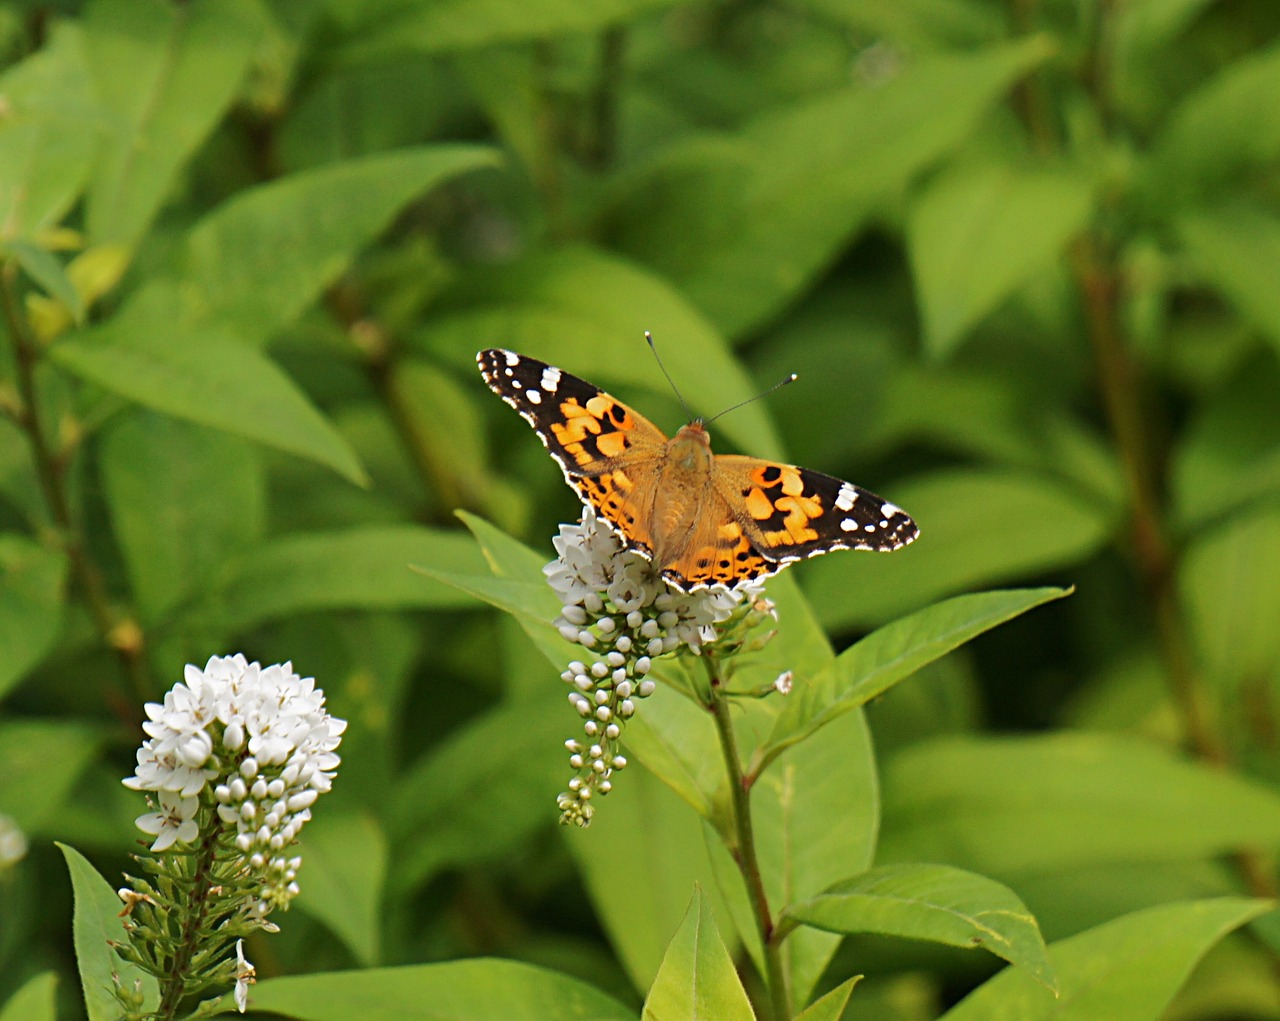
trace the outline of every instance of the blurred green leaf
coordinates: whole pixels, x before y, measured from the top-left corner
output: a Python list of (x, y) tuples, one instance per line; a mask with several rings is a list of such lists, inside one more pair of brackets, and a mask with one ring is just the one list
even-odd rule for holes
[(338, 936), (361, 964), (372, 967), (381, 957), (381, 910), (388, 855), (385, 837), (376, 822), (364, 814), (322, 812), (308, 823), (300, 845), (306, 866), (304, 878), (306, 896), (297, 901), (299, 909), (321, 920)]
[(854, 987), (858, 983), (860, 976), (847, 980), (812, 1003), (795, 1017), (795, 1021), (839, 1021), (844, 1015), (845, 1008), (848, 1003)]
[(342, 18), (351, 38), (341, 56), (352, 62), (380, 59), (397, 52), (438, 53), (502, 43), (526, 42), (561, 35), (591, 33), (673, 4), (677, 0), (597, 0), (587, 5), (568, 0), (489, 0), (481, 8), (468, 0), (435, 0), (427, 6), (398, 0), (377, 0), (363, 3), (329, 4)]
[(59, 259), (49, 251), (33, 243), (15, 240), (6, 242), (0, 240), (0, 257), (12, 257), (31, 279), (39, 285), (48, 295), (65, 305), (76, 322), (82, 321), (84, 306), (80, 295), (68, 277)]
[(629, 721), (626, 733), (626, 749), (704, 818), (712, 821), (723, 820), (728, 809), (725, 770), (713, 721), (705, 709), (666, 684), (659, 684), (653, 695), (645, 702), (643, 710)]
[[(759, 392), (722, 337), (681, 294), (655, 274), (606, 252), (581, 246), (569, 246), (538, 253), (514, 265), (476, 270), (441, 298), (439, 314), (424, 326), (424, 345), (461, 365), (462, 355), (498, 344), (538, 358), (599, 385), (635, 384), (665, 395), (671, 388), (644, 342), (643, 331), (651, 331), (663, 361), (696, 414), (712, 415)], [(743, 406), (717, 428), (756, 456), (780, 457), (780, 445), (762, 404)], [(643, 403), (625, 390), (616, 394), (651, 418)]]
[(1208, 679), (1228, 692), (1228, 701), (1238, 697), (1238, 686), (1247, 680), (1257, 682), (1280, 676), (1280, 591), (1280, 509), (1271, 507), (1233, 518), (1221, 526), (1196, 535), (1181, 564), (1178, 583)]
[(323, 464), (354, 483), (363, 484), (366, 476), (347, 443), (278, 365), (256, 350), (215, 331), (145, 334), (124, 330), (116, 323), (65, 340), (50, 348), (49, 357), (65, 370), (149, 408), (256, 441)]
[(0, 698), (7, 694), (52, 647), (62, 627), (64, 588), (67, 563), (64, 554), (37, 544), (21, 535), (0, 532)]
[(1216, 184), (1244, 170), (1270, 171), (1280, 153), (1280, 106), (1273, 101), (1280, 92), (1280, 46), (1274, 46), (1232, 62), (1178, 105), (1154, 145), (1151, 160), (1148, 202), (1162, 210), (1214, 192)]
[(301, 172), (239, 192), (197, 223), (188, 234), (182, 281), (183, 294), (194, 302), (196, 320), (230, 328), (241, 339), (261, 344), (295, 319), (345, 270), (359, 251), (378, 235), (406, 203), (452, 177), (497, 163), (497, 153), (489, 147), (458, 144), (438, 144), (373, 155)]
[[(588, 832), (563, 827), (564, 841), (591, 896), (591, 901), (615, 949), (637, 989), (648, 989), (658, 973), (674, 929), (688, 908), (690, 890), (702, 886), (708, 907), (719, 907), (719, 898), (711, 893), (713, 876), (698, 822), (688, 808), (647, 770), (630, 768), (614, 778), (615, 791), (599, 805)], [(541, 799), (545, 810), (554, 809), (554, 798)]]
[(968, 135), (981, 116), (1022, 75), (1046, 58), (1049, 48), (1044, 38), (1035, 37), (975, 54), (924, 55), (884, 86), (847, 88), (798, 103), (789, 109), (767, 112), (736, 137), (713, 140), (701, 138), (665, 151), (619, 195), (613, 230), (622, 249), (678, 283), (729, 337), (745, 336), (765, 325), (804, 290), (885, 199), (904, 188), (913, 176)]
[(84, 19), (84, 51), (107, 129), (96, 159), (87, 198), (87, 231), (92, 243), (136, 244), (167, 197), (184, 164), (201, 145), (229, 107), (240, 86), (261, 33), (261, 7), (247, 0), (202, 0), (174, 7), (141, 0), (98, 0), (88, 6)]
[(47, 971), (33, 976), (11, 996), (0, 1010), (0, 1021), (56, 1021), (55, 999), (57, 990), (57, 976), (55, 972)]
[(61, 833), (61, 813), (80, 776), (99, 752), (104, 735), (98, 728), (81, 723), (23, 718), (0, 723), (0, 773), (6, 780), (0, 787), (0, 812), (10, 815), (27, 834)]
[(115, 890), (77, 850), (59, 843), (69, 871), (74, 895), (73, 931), (76, 956), (88, 1021), (115, 1021), (121, 1016), (121, 1006), (112, 993), (112, 975), (119, 975), (123, 986), (131, 991), (137, 983), (144, 995), (145, 1006), (152, 1008), (158, 1004), (158, 986), (155, 978), (116, 956), (107, 941), (128, 942), (121, 914), (121, 901)]
[(719, 935), (709, 904), (700, 890), (696, 890), (684, 920), (672, 938), (658, 974), (650, 990), (641, 1016), (643, 1021), (754, 1021), (755, 1016), (729, 955)]
[(265, 517), (265, 482), (256, 451), (241, 439), (140, 409), (117, 418), (103, 437), (99, 466), (115, 533), (125, 558), (136, 603), (144, 622), (155, 622), (178, 603), (206, 585), (218, 567), (262, 536)]
[(515, 961), (480, 958), (443, 963), (275, 978), (259, 982), (250, 993), (251, 1007), (306, 1021), (349, 1021), (357, 1017), (365, 1021), (548, 1021), (633, 1021), (635, 1012), (581, 981)]
[(86, 181), (100, 140), (102, 124), (98, 121), (82, 49), (82, 34), (78, 26), (67, 21), (55, 23), (45, 48), (6, 70), (0, 78), (0, 93), (5, 99), (6, 112), (0, 121), (0, 205), (0, 240), (30, 239), (42, 229), (56, 225), (78, 197)]
[(1195, 535), (1210, 521), (1252, 502), (1280, 493), (1280, 416), (1275, 414), (1275, 398), (1280, 389), (1280, 375), (1274, 362), (1267, 358), (1251, 359), (1221, 387), (1198, 404), (1198, 411), (1174, 449), (1170, 475), (1173, 505), (1178, 526), (1184, 534)]
[[(972, 0), (900, 0), (894, 3), (849, 4), (841, 0), (788, 0), (794, 5), (849, 26), (862, 35), (878, 41), (872, 46), (880, 46), (885, 52), (877, 55), (892, 67), (906, 58), (906, 54), (949, 48), (954, 44), (975, 45), (1001, 36), (1004, 26), (996, 11)], [(863, 56), (870, 63), (873, 58)]]
[(1040, 605), (1070, 594), (1068, 589), (1042, 588), (960, 595), (883, 626), (841, 653), (825, 670), (811, 677), (802, 677), (780, 712), (767, 739), (752, 764), (753, 773), (765, 769), (781, 751), (809, 736), (835, 718), (874, 699), (927, 664), (942, 657), (978, 635)]
[(782, 917), (837, 933), (871, 933), (940, 942), (963, 948), (981, 947), (1026, 970), (1037, 980), (1053, 990), (1053, 977), (1037, 922), (1013, 890), (980, 875), (944, 865), (904, 864), (883, 866), (835, 884), (816, 896), (787, 906)]
[(276, 538), (239, 558), (193, 609), (192, 617), (208, 614), (223, 627), (238, 631), (260, 622), (308, 611), (335, 609), (457, 608), (472, 605), (449, 587), (411, 571), (412, 564), (433, 563), (462, 572), (484, 570), (474, 543), (459, 532), (408, 526), (373, 526), (343, 531)]
[(1068, 241), (1084, 228), (1091, 210), (1092, 184), (1078, 172), (1046, 169), (1027, 170), (994, 164), (975, 167), (962, 166), (935, 176), (913, 203), (908, 219), (907, 238), (919, 296), (926, 349), (936, 357), (950, 356), (969, 329), (1062, 253)]
[(1271, 267), (1280, 262), (1280, 218), (1268, 209), (1240, 202), (1229, 206), (1202, 209), (1182, 216), (1175, 224), (1178, 236), (1205, 282), (1216, 289), (1280, 350), (1280, 288), (1276, 287)]
[(883, 775), (884, 812), (880, 859), (884, 861), (942, 861), (1000, 878), (1109, 862), (1176, 861), (1222, 854), (1242, 847), (1280, 847), (1280, 796), (1258, 782), (1179, 758), (1155, 745), (1126, 736), (1060, 733), (1026, 738), (952, 737), (912, 745), (889, 760)]
[[(1024, 473), (977, 469), (940, 471), (900, 483), (891, 489), (891, 498), (910, 513), (922, 529), (919, 540), (892, 555), (834, 553), (801, 566), (802, 586), (824, 626), (833, 631), (873, 626), (955, 591), (1063, 569), (1093, 555), (1109, 538), (1114, 510), (1100, 505), (1092, 498), (1048, 479)], [(980, 528), (975, 516), (980, 507)]]
[(400, 778), (392, 795), (388, 825), (391, 846), (402, 850), (389, 878), (398, 893), (418, 888), (441, 869), (457, 864), (475, 864), (496, 860), (528, 842), (531, 834), (553, 825), (557, 817), (555, 797), (570, 775), (563, 740), (581, 724), (578, 717), (557, 692), (552, 698), (542, 691), (537, 696), (500, 705), (457, 728)]
[(1021, 969), (1005, 969), (943, 1016), (946, 1021), (1087, 1021), (1100, 1018), (1123, 1018), (1127, 1021), (1157, 1021), (1201, 957), (1223, 936), (1270, 908), (1265, 902), (1226, 898), (1167, 905), (1132, 914), (1050, 946), (1049, 958), (1060, 985), (1057, 997)]

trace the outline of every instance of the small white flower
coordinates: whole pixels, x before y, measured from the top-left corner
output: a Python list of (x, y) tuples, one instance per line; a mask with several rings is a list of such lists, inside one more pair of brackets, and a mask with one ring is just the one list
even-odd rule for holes
[(793, 685), (793, 671), (787, 670), (778, 675), (773, 684), (773, 688), (782, 695), (788, 695), (792, 691)]
[(153, 835), (157, 838), (151, 846), (151, 851), (158, 852), (166, 850), (177, 842), (189, 843), (197, 837), (198, 829), (194, 817), (199, 806), (199, 799), (193, 796), (185, 796), (166, 790), (158, 792), (158, 810), (138, 817), (136, 824), (143, 832)]
[(234, 999), (239, 1013), (245, 1013), (247, 1009), (249, 985), (256, 983), (256, 968), (245, 958), (243, 950), (243, 939), (238, 939), (236, 946), (236, 964)]

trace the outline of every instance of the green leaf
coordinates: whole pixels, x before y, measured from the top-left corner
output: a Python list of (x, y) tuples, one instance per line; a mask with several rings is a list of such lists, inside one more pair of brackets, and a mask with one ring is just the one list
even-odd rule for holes
[(932, 179), (913, 204), (908, 218), (907, 239), (921, 307), (926, 348), (937, 358), (951, 354), (970, 329), (1030, 279), (1051, 266), (1071, 238), (1083, 229), (1091, 212), (1092, 184), (1079, 174), (1061, 170), (1023, 170), (1008, 166), (957, 167)]
[(299, 909), (321, 920), (338, 936), (361, 964), (371, 966), (380, 959), (380, 911), (388, 859), (386, 841), (378, 824), (366, 814), (323, 812), (309, 822), (301, 840), (301, 853), (306, 865), (302, 880), (306, 895), (297, 901)]
[(951, 737), (913, 745), (889, 760), (883, 775), (883, 827), (880, 861), (939, 860), (1001, 878), (1110, 862), (1177, 861), (1221, 854), (1246, 847), (1280, 847), (1280, 797), (1271, 788), (1232, 774), (1182, 759), (1159, 747), (1125, 735), (1062, 734), (1014, 738)]
[(398, 892), (416, 889), (444, 867), (493, 861), (526, 844), (532, 834), (547, 828), (557, 819), (556, 795), (570, 776), (563, 738), (580, 727), (580, 720), (556, 691), (553, 698), (540, 691), (536, 696), (500, 705), (456, 728), (395, 785), (388, 824), (392, 846), (406, 848), (390, 878)]
[(195, 319), (230, 328), (238, 338), (254, 343), (264, 343), (315, 301), (320, 292), (345, 271), (359, 251), (377, 237), (406, 203), (453, 177), (498, 163), (495, 151), (481, 145), (439, 144), (373, 155), (302, 172), (237, 193), (194, 226), (187, 237), (183, 292), (200, 296)]
[(933, 941), (964, 948), (980, 947), (1029, 972), (1037, 981), (1054, 990), (1052, 972), (1037, 922), (1020, 899), (1010, 888), (979, 875), (944, 865), (922, 864), (886, 865), (835, 884), (817, 896), (788, 906), (782, 917), (841, 934), (870, 933)]
[(31, 978), (11, 996), (0, 1011), (0, 1021), (56, 1021), (55, 1001), (58, 978), (56, 972), (48, 971), (36, 975)]
[(1236, 59), (1180, 103), (1152, 147), (1150, 179), (1145, 186), (1148, 202), (1161, 211), (1213, 193), (1219, 184), (1234, 174), (1250, 169), (1269, 171), (1280, 154), (1280, 111), (1273, 99), (1280, 91), (1280, 46), (1273, 47)]
[(144, 621), (157, 621), (169, 610), (202, 587), (227, 560), (261, 537), (265, 526), (265, 482), (257, 452), (241, 439), (140, 409), (118, 417), (103, 437), (98, 464), (116, 537), (122, 549), (138, 609)]
[(1000, 36), (1003, 27), (997, 12), (973, 0), (903, 0), (890, 4), (849, 4), (841, 0), (792, 0), (795, 4), (855, 30), (863, 37), (887, 41), (892, 51), (915, 53), (953, 47), (957, 44), (968, 46), (980, 45)]
[(1049, 958), (1060, 987), (1056, 997), (1024, 971), (1010, 968), (995, 976), (945, 1015), (945, 1021), (1092, 1021), (1103, 1018), (1122, 1018), (1126, 1021), (1160, 1021), (1171, 1000), (1203, 955), (1228, 933), (1270, 908), (1266, 902), (1224, 898), (1164, 905), (1131, 914), (1050, 946)]
[[(655, 982), (673, 931), (689, 907), (689, 890), (700, 885), (711, 891), (713, 876), (701, 828), (687, 806), (647, 770), (630, 767), (614, 779), (615, 790), (598, 807), (588, 831), (562, 826), (563, 841), (576, 862), (581, 881), (586, 885), (597, 915), (635, 987), (646, 990)], [(711, 907), (720, 908), (719, 898), (708, 891), (702, 895)], [(554, 809), (554, 798), (543, 797), (544, 808)], [(648, 701), (634, 720), (640, 719), (649, 709)], [(559, 780), (561, 788), (568, 774), (564, 772)]]
[(684, 920), (670, 942), (657, 976), (650, 990), (641, 1016), (643, 1021), (754, 1021), (755, 1016), (729, 955), (718, 933), (710, 907), (700, 890), (696, 890)]
[[(726, 776), (714, 723), (706, 710), (668, 684), (661, 683), (639, 712), (628, 723), (626, 734), (626, 749), (702, 817), (712, 821), (721, 820), (727, 805)], [(667, 664), (659, 662), (657, 671), (660, 675)]]
[[(921, 537), (913, 544), (888, 556), (838, 553), (801, 565), (803, 587), (824, 626), (832, 631), (871, 627), (952, 593), (1063, 569), (1092, 554), (1106, 542), (1113, 527), (1113, 510), (1081, 492), (1035, 475), (993, 470), (945, 470), (900, 483), (887, 495), (910, 513), (921, 527)], [(981, 507), (984, 527), (974, 530), (974, 509)]]
[(100, 730), (83, 724), (49, 720), (21, 719), (0, 724), (0, 773), (6, 780), (0, 787), (0, 812), (10, 816), (28, 834), (59, 832), (63, 825), (61, 815), (80, 777), (98, 753), (104, 736)]
[(74, 895), (73, 931), (76, 956), (88, 1021), (115, 1021), (121, 1015), (121, 1006), (112, 993), (112, 976), (117, 973), (125, 988), (131, 989), (140, 981), (145, 1003), (153, 1010), (158, 1002), (158, 987), (155, 979), (137, 967), (119, 958), (109, 946), (107, 941), (126, 942), (128, 938), (120, 915), (121, 901), (113, 888), (78, 851), (67, 845), (59, 844), (67, 864)]
[(111, 242), (131, 246), (141, 239), (186, 162), (206, 139), (236, 96), (261, 32), (260, 8), (246, 0), (207, 0), (175, 7), (138, 0), (99, 0), (88, 7), (84, 21), (84, 51), (108, 128), (98, 153), (87, 198), (87, 233), (94, 244)]
[(1241, 202), (1228, 206), (1201, 210), (1184, 215), (1175, 224), (1178, 236), (1205, 283), (1215, 288), (1280, 351), (1280, 289), (1276, 288), (1270, 268), (1280, 262), (1280, 219), (1266, 208)]
[(1070, 589), (1041, 588), (969, 594), (954, 597), (884, 626), (842, 652), (827, 669), (810, 678), (802, 678), (784, 704), (753, 768), (754, 772), (764, 768), (782, 750), (808, 736), (834, 718), (872, 700), (925, 665), (936, 660), (980, 634), (1038, 606), (1070, 594)]
[(63, 596), (67, 565), (64, 554), (39, 545), (21, 535), (0, 533), (0, 699), (26, 675), (53, 646), (61, 629)]
[(437, 0), (425, 5), (404, 3), (400, 0), (379, 0), (351, 7), (346, 30), (351, 41), (342, 56), (352, 62), (387, 59), (387, 55), (405, 51), (435, 53), (575, 34), (589, 34), (673, 4), (677, 0), (595, 0), (587, 5), (567, 0), (490, 0), (480, 7), (467, 0)]
[(84, 307), (80, 295), (68, 277), (59, 259), (49, 251), (33, 243), (16, 241), (0, 242), (0, 257), (12, 257), (32, 279), (50, 296), (65, 305), (77, 323), (83, 319)]
[(843, 1016), (854, 987), (862, 976), (858, 976), (847, 980), (809, 1005), (809, 1007), (796, 1015), (795, 1021), (839, 1021)]
[(702, 137), (661, 154), (644, 173), (636, 174), (618, 199), (614, 228), (616, 245), (678, 283), (727, 335), (740, 338), (761, 328), (807, 287), (887, 197), (899, 193), (917, 173), (966, 137), (984, 114), (1018, 78), (1049, 55), (1045, 38), (1033, 38), (970, 55), (924, 55), (913, 60), (909, 68), (881, 88), (848, 87), (763, 115), (737, 136), (709, 141)]
[[(425, 325), (422, 343), (439, 356), (463, 364), (461, 353), (491, 347), (499, 337), (501, 345), (542, 359), (598, 385), (635, 384), (662, 395), (670, 395), (670, 385), (644, 344), (643, 331), (649, 330), (673, 379), (683, 388), (695, 414), (713, 415), (760, 392), (719, 334), (681, 293), (654, 273), (605, 252), (579, 245), (539, 252), (520, 263), (473, 271), (441, 298), (440, 314)], [(777, 435), (761, 403), (738, 409), (717, 427), (754, 456), (775, 457), (782, 455)], [(643, 403), (626, 389), (617, 394), (650, 418)]]
[(634, 1012), (586, 983), (538, 967), (510, 961), (480, 958), (445, 963), (277, 978), (259, 982), (250, 993), (251, 1006), (258, 1010), (284, 1014), (303, 1021), (417, 1021), (581, 1021), (634, 1021)]
[(337, 609), (454, 608), (471, 604), (449, 587), (426, 579), (411, 569), (412, 564), (430, 563), (447, 566), (459, 572), (483, 570), (474, 542), (457, 532), (406, 525), (368, 527), (344, 531), (277, 538), (240, 559), (192, 612), (192, 619), (208, 614), (223, 627), (238, 631), (258, 623), (307, 611)]
[(172, 416), (216, 428), (325, 465), (354, 483), (365, 484), (365, 474), (348, 444), (292, 380), (276, 364), (256, 350), (212, 329), (174, 334), (157, 323), (155, 332), (123, 329), (118, 320), (102, 328), (73, 336), (49, 348), (49, 357), (62, 368), (137, 403)]
[(0, 239), (32, 239), (40, 230), (57, 224), (79, 196), (89, 174), (99, 139), (96, 132), (100, 127), (82, 52), (79, 25), (55, 21), (47, 45), (39, 52), (8, 68), (0, 78), (0, 94), (6, 99), (6, 114), (0, 121), (0, 187)]
[(1268, 508), (1235, 517), (1219, 527), (1197, 535), (1180, 564), (1178, 582), (1208, 679), (1227, 693), (1227, 702), (1239, 698), (1239, 686), (1246, 682), (1260, 683), (1280, 675), (1280, 629), (1275, 626), (1280, 619), (1280, 543), (1280, 509)]

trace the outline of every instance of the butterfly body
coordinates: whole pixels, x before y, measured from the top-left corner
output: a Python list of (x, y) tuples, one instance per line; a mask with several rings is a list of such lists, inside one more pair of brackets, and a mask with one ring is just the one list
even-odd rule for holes
[(630, 548), (650, 559), (670, 583), (685, 591), (721, 584), (730, 586), (768, 576), (793, 561), (838, 549), (894, 550), (914, 540), (919, 530), (902, 509), (851, 483), (796, 466), (736, 455), (714, 455), (706, 426), (698, 420), (684, 426), (671, 438), (630, 408), (589, 383), (545, 363), (509, 351), (492, 349), (480, 352), (477, 360), (487, 384), (531, 424), (563, 471), (567, 482), (606, 520)]

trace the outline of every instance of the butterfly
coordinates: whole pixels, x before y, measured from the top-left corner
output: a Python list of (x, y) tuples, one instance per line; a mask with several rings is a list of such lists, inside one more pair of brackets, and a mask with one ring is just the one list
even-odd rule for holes
[(713, 585), (732, 586), (770, 576), (791, 562), (840, 549), (893, 551), (913, 541), (919, 533), (916, 524), (901, 508), (854, 484), (802, 467), (745, 456), (712, 454), (709, 433), (700, 418), (682, 427), (672, 438), (628, 406), (588, 382), (541, 361), (504, 349), (487, 349), (476, 355), (485, 383), (529, 423), (560, 466), (569, 485), (612, 527), (628, 548), (652, 561), (670, 585), (687, 592)]

